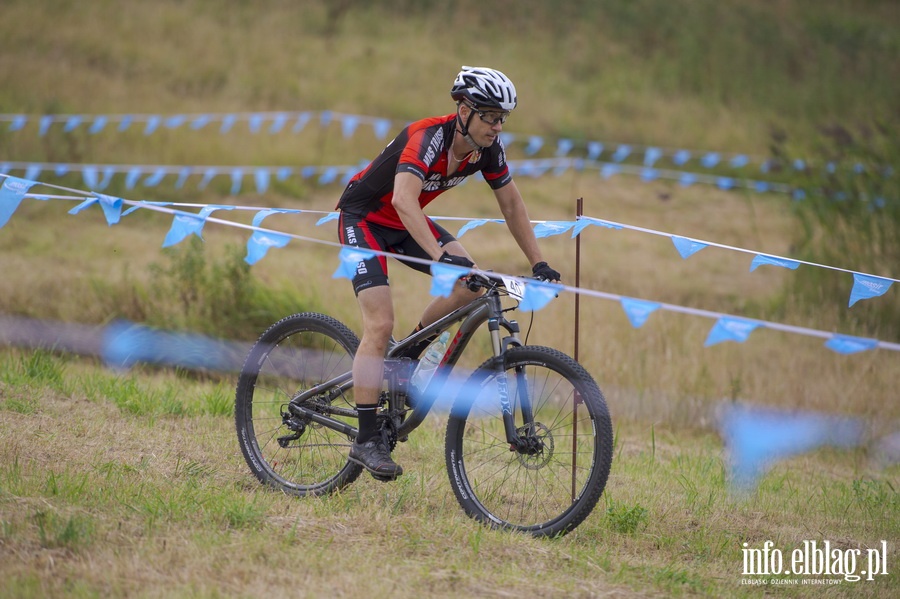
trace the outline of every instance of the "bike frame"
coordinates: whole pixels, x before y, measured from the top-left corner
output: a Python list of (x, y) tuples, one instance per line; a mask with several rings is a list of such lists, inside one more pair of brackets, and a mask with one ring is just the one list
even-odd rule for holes
[[(404, 408), (405, 396), (413, 360), (409, 358), (396, 358), (408, 347), (432, 336), (436, 336), (454, 324), (461, 323), (456, 335), (450, 342), (436, 373), (423, 391), (421, 400), (416, 402), (397, 428), (397, 438), (403, 438), (422, 424), (434, 405), (438, 395), (477, 329), (486, 323), (490, 334), (493, 355), (492, 368), (497, 371), (498, 391), (508, 441), (515, 449), (526, 450), (527, 441), (517, 433), (510, 401), (503, 356), (508, 347), (520, 347), (518, 322), (505, 319), (498, 283), (492, 279), (480, 278), (492, 282), (484, 286), (486, 293), (408, 337), (390, 344), (386, 353), (384, 377), (387, 382), (387, 398), (390, 411), (396, 412)], [(325, 393), (328, 400), (338, 397), (353, 386), (352, 372), (346, 372), (299, 394), (290, 401), (288, 408), (293, 415), (312, 420), (317, 423), (355, 438), (358, 433), (356, 428), (302, 405), (308, 399)], [(524, 385), (520, 384), (519, 406), (526, 426), (533, 421), (532, 407)], [(357, 416), (356, 411), (336, 408), (333, 413), (348, 416)], [(501, 338), (501, 328), (509, 334)], [(516, 375), (524, 377), (524, 372)]]

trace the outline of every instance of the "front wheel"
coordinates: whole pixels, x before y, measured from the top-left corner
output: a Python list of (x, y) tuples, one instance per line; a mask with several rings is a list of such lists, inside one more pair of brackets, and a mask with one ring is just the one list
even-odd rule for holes
[[(287, 317), (271, 326), (260, 338), (248, 355), (238, 381), (235, 405), (235, 422), (240, 446), (245, 459), (254, 475), (265, 484), (294, 495), (320, 495), (332, 492), (354, 481), (361, 474), (361, 467), (347, 460), (351, 441), (347, 436), (309, 419), (292, 415), (287, 406), (303, 392), (350, 371), (359, 342), (355, 334), (339, 321), (321, 314), (303, 313)], [(308, 399), (303, 405), (313, 410), (333, 414), (335, 410), (347, 415), (334, 417), (354, 426), (352, 387), (345, 390), (334, 387)]]
[[(513, 348), (505, 353), (502, 374), (494, 369), (491, 360), (484, 363), (463, 386), (455, 402), (447, 428), (445, 452), (449, 478), (457, 500), (468, 515), (491, 526), (518, 530), (538, 536), (553, 536), (571, 531), (590, 514), (604, 490), (611, 467), (613, 442), (611, 421), (604, 397), (592, 377), (573, 359), (554, 349), (536, 346)], [(515, 447), (508, 441), (503, 416), (502, 389), (505, 385), (516, 433), (524, 442)]]

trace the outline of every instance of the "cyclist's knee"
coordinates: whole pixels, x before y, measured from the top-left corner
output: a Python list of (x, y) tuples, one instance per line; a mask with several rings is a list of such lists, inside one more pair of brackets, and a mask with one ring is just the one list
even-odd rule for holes
[(364, 322), (364, 334), (372, 340), (386, 343), (393, 331), (393, 315), (391, 314), (384, 317), (379, 317), (373, 318), (372, 315)]

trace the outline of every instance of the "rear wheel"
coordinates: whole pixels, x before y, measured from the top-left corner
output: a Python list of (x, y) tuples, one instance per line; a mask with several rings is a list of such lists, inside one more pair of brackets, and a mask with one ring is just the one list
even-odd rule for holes
[[(455, 402), (447, 428), (445, 454), (451, 485), (460, 504), (468, 515), (491, 526), (514, 529), (540, 536), (552, 536), (569, 532), (584, 520), (594, 508), (606, 485), (612, 461), (612, 426), (605, 399), (591, 376), (571, 358), (551, 348), (527, 346), (508, 350), (504, 356), (504, 378), (486, 361), (467, 381)], [(514, 449), (507, 439), (499, 391), (505, 382), (517, 433), (523, 442)], [(522, 414), (533, 413), (533, 419), (527, 423)]]
[[(235, 404), (235, 422), (241, 450), (253, 474), (263, 483), (295, 495), (323, 495), (352, 483), (361, 473), (361, 467), (347, 460), (351, 441), (347, 436), (308, 419), (289, 414), (288, 404), (303, 391), (350, 371), (359, 340), (351, 330), (337, 320), (322, 314), (304, 313), (289, 316), (274, 324), (261, 336), (248, 355), (238, 381)], [(352, 426), (356, 426), (352, 388), (340, 392), (335, 387), (307, 400), (303, 405), (318, 411), (325, 411)], [(331, 408), (337, 408), (342, 415), (335, 416)]]

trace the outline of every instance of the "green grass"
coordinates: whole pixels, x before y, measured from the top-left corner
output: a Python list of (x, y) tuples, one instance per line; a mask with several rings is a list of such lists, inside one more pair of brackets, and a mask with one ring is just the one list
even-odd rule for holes
[[(5, 554), (0, 569), (10, 596), (122, 594), (160, 594), (168, 596), (241, 596), (295, 591), (297, 572), (302, 572), (303, 597), (328, 592), (351, 595), (362, 579), (373, 596), (428, 596), (490, 595), (529, 591), (554, 596), (655, 593), (670, 596), (756, 596), (752, 589), (740, 586), (743, 542), (758, 546), (768, 539), (787, 552), (806, 539), (828, 539), (843, 546), (874, 546), (899, 535), (900, 497), (892, 481), (897, 472), (872, 470), (863, 451), (820, 451), (776, 467), (749, 498), (730, 493), (718, 438), (705, 432), (620, 424), (613, 471), (604, 501), (576, 531), (561, 539), (540, 541), (523, 535), (491, 531), (465, 517), (454, 500), (443, 469), (441, 421), (420, 428), (396, 453), (408, 472), (387, 486), (365, 476), (337, 496), (300, 500), (260, 488), (245, 466), (234, 441), (231, 416), (203, 413), (202, 398), (218, 386), (162, 372), (135, 372), (127, 375), (146, 405), (142, 414), (118, 403), (115, 396), (94, 396), (91, 383), (110, 375), (87, 360), (69, 362), (66, 394), (31, 380), (40, 393), (40, 411), (30, 414), (0, 409), (0, 546)], [(896, 575), (869, 582), (843, 583), (840, 594), (888, 597), (898, 591)], [(164, 394), (147, 392), (177, 382), (187, 411), (172, 414)], [(56, 576), (42, 576), (40, 565), (52, 560)], [(792, 590), (793, 596), (813, 595), (809, 588)], [(66, 422), (47, 431), (41, 422)]]

